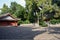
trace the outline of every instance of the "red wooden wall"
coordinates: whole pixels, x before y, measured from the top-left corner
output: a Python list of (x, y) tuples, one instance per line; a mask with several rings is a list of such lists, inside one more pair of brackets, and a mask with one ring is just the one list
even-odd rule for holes
[(16, 21), (1, 21), (0, 24), (0, 26), (18, 26)]

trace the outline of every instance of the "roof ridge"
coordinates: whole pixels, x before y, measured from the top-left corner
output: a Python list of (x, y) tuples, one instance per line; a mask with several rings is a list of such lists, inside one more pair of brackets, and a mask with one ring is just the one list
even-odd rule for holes
[(0, 15), (0, 19), (5, 17), (8, 16), (9, 16), (16, 20), (20, 20), (16, 18), (9, 13), (4, 14)]

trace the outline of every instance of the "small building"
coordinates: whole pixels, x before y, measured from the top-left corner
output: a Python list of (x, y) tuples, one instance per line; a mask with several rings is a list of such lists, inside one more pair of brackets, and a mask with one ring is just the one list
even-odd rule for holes
[(17, 24), (18, 20), (19, 19), (17, 19), (10, 14), (8, 13), (0, 15), (0, 26), (18, 26), (18, 22)]

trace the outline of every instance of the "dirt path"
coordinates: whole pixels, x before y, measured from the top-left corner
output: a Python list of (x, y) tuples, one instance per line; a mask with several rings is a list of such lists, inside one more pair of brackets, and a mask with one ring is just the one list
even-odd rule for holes
[(35, 40), (60, 40), (60, 34), (48, 34), (47, 32), (45, 33), (44, 33), (40, 35), (35, 36), (34, 39)]

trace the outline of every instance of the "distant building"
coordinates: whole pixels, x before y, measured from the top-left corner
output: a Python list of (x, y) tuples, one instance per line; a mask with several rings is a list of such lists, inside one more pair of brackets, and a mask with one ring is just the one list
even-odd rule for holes
[(18, 20), (19, 19), (17, 19), (10, 14), (9, 13), (5, 13), (7, 14), (0, 15), (0, 26), (18, 26), (18, 22), (17, 24)]

